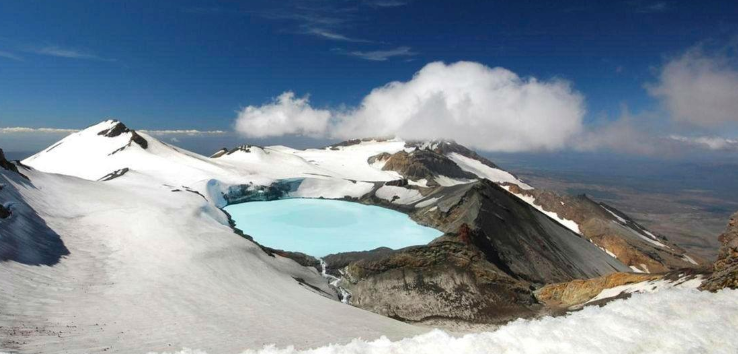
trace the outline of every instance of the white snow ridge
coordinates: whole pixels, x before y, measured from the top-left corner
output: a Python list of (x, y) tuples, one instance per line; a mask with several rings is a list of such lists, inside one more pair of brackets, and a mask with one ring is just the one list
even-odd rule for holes
[[(281, 348), (267, 346), (259, 350), (247, 350), (242, 354), (337, 354), (341, 353), (362, 354), (401, 354), (498, 353), (512, 354), (563, 353), (600, 353), (604, 354), (641, 353), (677, 354), (682, 353), (717, 353), (732, 354), (738, 352), (738, 341), (734, 340), (735, 330), (738, 326), (738, 290), (722, 290), (714, 294), (690, 289), (670, 289), (654, 294), (635, 294), (630, 299), (614, 301), (603, 307), (589, 307), (564, 317), (547, 317), (536, 320), (517, 320), (491, 332), (477, 333), (456, 337), (440, 330), (397, 341), (391, 341), (384, 337), (374, 341), (355, 340), (345, 345), (332, 345), (306, 350), (297, 350), (293, 347)], [(187, 354), (206, 353), (198, 350), (186, 349), (175, 353)]]

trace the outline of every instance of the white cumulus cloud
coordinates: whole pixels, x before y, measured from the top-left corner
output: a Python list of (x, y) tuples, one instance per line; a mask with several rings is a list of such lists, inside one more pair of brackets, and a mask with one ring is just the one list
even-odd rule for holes
[(308, 97), (296, 98), (293, 92), (285, 92), (272, 102), (259, 107), (249, 106), (240, 111), (235, 124), (236, 132), (248, 137), (269, 137), (289, 135), (322, 136), (326, 134), (331, 114), (328, 110), (313, 109), (309, 104)]
[(738, 71), (729, 59), (719, 55), (707, 56), (699, 48), (688, 51), (680, 57), (671, 60), (662, 68), (657, 83), (648, 86), (649, 93), (660, 100), (675, 121), (690, 123), (697, 126), (714, 128), (729, 123), (738, 123)]
[(447, 64), (437, 62), (426, 65), (407, 82), (393, 82), (373, 90), (356, 108), (342, 111), (314, 110), (305, 98), (297, 100), (291, 92), (284, 93), (273, 102), (260, 107), (249, 106), (241, 112), (236, 122), (237, 130), (248, 137), (264, 137), (292, 134), (346, 138), (395, 135), (405, 139), (452, 139), (471, 147), (491, 151), (517, 151), (550, 150), (564, 148), (570, 139), (583, 131), (582, 120), (585, 113), (584, 98), (567, 81), (555, 79), (544, 81), (533, 78), (523, 78), (505, 68), (491, 68), (475, 62), (461, 62)]

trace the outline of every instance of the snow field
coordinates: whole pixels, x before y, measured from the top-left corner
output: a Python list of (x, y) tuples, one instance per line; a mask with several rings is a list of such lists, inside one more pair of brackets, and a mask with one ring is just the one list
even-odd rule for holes
[[(668, 289), (654, 294), (636, 294), (625, 300), (616, 300), (602, 307), (591, 306), (563, 317), (548, 317), (532, 320), (516, 320), (492, 332), (476, 333), (457, 337), (440, 330), (397, 341), (391, 341), (385, 337), (372, 341), (356, 339), (346, 345), (330, 345), (307, 350), (297, 350), (292, 347), (279, 348), (272, 345), (256, 350), (246, 350), (243, 354), (445, 354), (453, 353), (526, 354), (581, 353), (604, 354), (641, 353), (664, 354), (699, 353), (732, 354), (738, 352), (738, 341), (733, 340), (738, 327), (738, 290), (723, 290), (716, 293), (702, 292), (692, 289)], [(185, 349), (175, 353), (186, 354), (202, 354), (206, 352), (190, 349)]]

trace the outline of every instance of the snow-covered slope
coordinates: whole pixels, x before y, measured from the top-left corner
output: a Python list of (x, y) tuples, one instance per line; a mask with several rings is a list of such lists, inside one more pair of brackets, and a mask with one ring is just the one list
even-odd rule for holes
[[(0, 169), (1, 197), (12, 204), (10, 218), (0, 220), (0, 249), (7, 251), (6, 237), (37, 214), (48, 227), (50, 233), (58, 236), (68, 254), (41, 267), (23, 259), (0, 263), (0, 351), (85, 353), (93, 351), (139, 353), (195, 347), (219, 353), (233, 353), (271, 343), (304, 347), (346, 341), (353, 337), (373, 338), (386, 334), (397, 338), (423, 331), (417, 328), (337, 302), (320, 273), (282, 257), (270, 257), (253, 243), (233, 233), (224, 214), (200, 195), (182, 190), (178, 192), (151, 181), (151, 176), (133, 170), (109, 182), (97, 182), (36, 171), (24, 171), (30, 182), (13, 172)], [(26, 255), (34, 250), (24, 249)]]
[[(429, 187), (426, 179), (403, 186), (399, 172), (382, 170), (382, 163), (369, 163), (370, 157), (416, 149), (399, 140), (373, 140), (355, 141), (322, 149), (297, 150), (281, 146), (266, 147), (244, 146), (208, 158), (161, 142), (151, 136), (128, 129), (118, 121), (105, 121), (70, 136), (22, 162), (34, 169), (22, 171), (30, 180), (0, 168), (0, 199), (11, 214), (0, 221), (0, 256), (9, 261), (0, 263), (0, 351), (44, 352), (87, 352), (91, 350), (126, 352), (169, 351), (188, 346), (215, 352), (235, 352), (272, 343), (304, 347), (346, 342), (352, 338), (373, 339), (385, 334), (394, 339), (421, 333), (422, 329), (341, 304), (318, 272), (286, 258), (271, 256), (230, 229), (226, 215), (219, 208), (225, 205), (224, 193), (240, 188), (269, 188), (277, 183), (296, 183), (288, 196), (316, 198), (371, 197), (392, 207), (423, 211), (438, 210), (443, 192), (472, 188), (473, 176), (463, 172), (464, 180), (437, 177), (438, 184), (456, 187)], [(468, 150), (454, 150), (444, 154), (464, 171), (500, 184), (513, 183), (526, 190), (531, 187)], [(576, 262), (587, 264), (601, 252), (548, 218), (577, 231), (568, 221), (539, 207), (531, 209), (500, 189), (507, 198), (525, 207), (536, 220), (542, 218), (547, 230), (561, 230), (565, 236), (595, 250)], [(614, 261), (603, 251), (604, 264)], [(554, 242), (552, 248), (564, 247)]]
[(393, 153), (404, 149), (405, 142), (398, 140), (381, 141), (372, 140), (368, 141), (362, 141), (352, 145), (344, 146), (334, 146), (321, 149), (293, 150), (294, 154), (317, 166), (333, 172), (333, 176), (354, 180), (367, 181), (388, 181), (401, 178), (401, 176), (391, 171), (383, 171), (379, 168), (370, 165), (367, 161), (370, 157), (384, 152)]
[(467, 157), (457, 153), (449, 153), (447, 156), (465, 171), (473, 173), (481, 178), (485, 178), (497, 183), (513, 183), (518, 185), (524, 189), (529, 189), (533, 188), (524, 183), (508, 172), (497, 168), (490, 167), (477, 160)]
[[(297, 150), (281, 146), (269, 147), (243, 146), (226, 153), (217, 154), (218, 158), (209, 158), (163, 143), (148, 135), (130, 130), (119, 121), (107, 120), (76, 133), (72, 134), (48, 148), (26, 159), (23, 163), (41, 171), (74, 176), (89, 180), (98, 180), (116, 171), (127, 169), (150, 177), (151, 181), (175, 187), (186, 186), (206, 195), (212, 192), (207, 186), (215, 180), (221, 189), (231, 185), (268, 185), (279, 179), (301, 178), (329, 180), (312, 183), (296, 195), (303, 197), (329, 197), (340, 198), (347, 194), (335, 194), (346, 187), (346, 180), (359, 181), (387, 181), (401, 178), (398, 174), (381, 170), (369, 165), (368, 157), (384, 152), (394, 152), (403, 149), (404, 141), (365, 141), (352, 145), (319, 149)], [(145, 141), (143, 146), (132, 141), (134, 136)], [(358, 190), (353, 188), (351, 196)], [(117, 134), (107, 134), (114, 130)]]
[[(50, 147), (26, 159), (23, 163), (41, 171), (74, 176), (90, 180), (97, 180), (114, 171), (126, 168), (130, 168), (147, 175), (175, 184), (189, 184), (199, 180), (206, 180), (214, 177), (225, 179), (233, 177), (234, 173), (211, 162), (206, 158), (165, 144), (145, 134), (129, 131), (113, 136), (103, 134), (112, 129), (128, 130), (121, 122), (108, 120), (68, 136)], [(146, 140), (145, 147), (132, 141), (132, 134), (136, 134)]]
[[(631, 299), (615, 301), (602, 307), (592, 306), (566, 316), (544, 318), (537, 320), (519, 320), (505, 325), (494, 331), (455, 336), (439, 330), (411, 338), (395, 341), (384, 338), (373, 341), (358, 339), (346, 345), (334, 345), (307, 350), (268, 347), (261, 350), (249, 351), (243, 354), (326, 354), (341, 353), (364, 354), (394, 353), (417, 354), (480, 353), (530, 354), (559, 353), (618, 354), (625, 353), (643, 354), (652, 353), (686, 354), (693, 353), (711, 353), (730, 354), (738, 352), (738, 343), (733, 337), (738, 325), (738, 290), (723, 290), (715, 294), (689, 289), (670, 289), (654, 294), (635, 294)], [(185, 350), (181, 354), (206, 354), (198, 351)]]

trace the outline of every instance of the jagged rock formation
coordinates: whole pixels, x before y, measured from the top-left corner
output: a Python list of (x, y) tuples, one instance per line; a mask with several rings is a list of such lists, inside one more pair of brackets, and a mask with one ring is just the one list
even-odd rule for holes
[(569, 282), (549, 284), (537, 290), (535, 293), (536, 298), (550, 308), (554, 309), (563, 308), (567, 308), (585, 303), (597, 295), (604, 290), (618, 286), (642, 282), (651, 280), (660, 279), (663, 275), (628, 273), (614, 273), (605, 276), (589, 279), (577, 279)]
[(646, 272), (656, 273), (681, 268), (691, 268), (698, 265), (695, 259), (685, 256), (685, 251), (664, 237), (652, 233), (623, 213), (611, 206), (593, 201), (585, 195), (571, 196), (563, 196), (553, 192), (539, 189), (525, 190), (513, 184), (507, 184), (508, 189), (513, 193), (534, 198), (536, 204), (541, 206), (544, 210), (551, 211), (566, 219), (572, 220), (578, 224), (582, 234), (598, 246), (613, 254), (623, 263)]
[(738, 213), (734, 213), (731, 217), (725, 232), (718, 237), (721, 244), (717, 259), (713, 267), (713, 274), (708, 277), (700, 288), (704, 290), (715, 291), (725, 288), (738, 289)]

